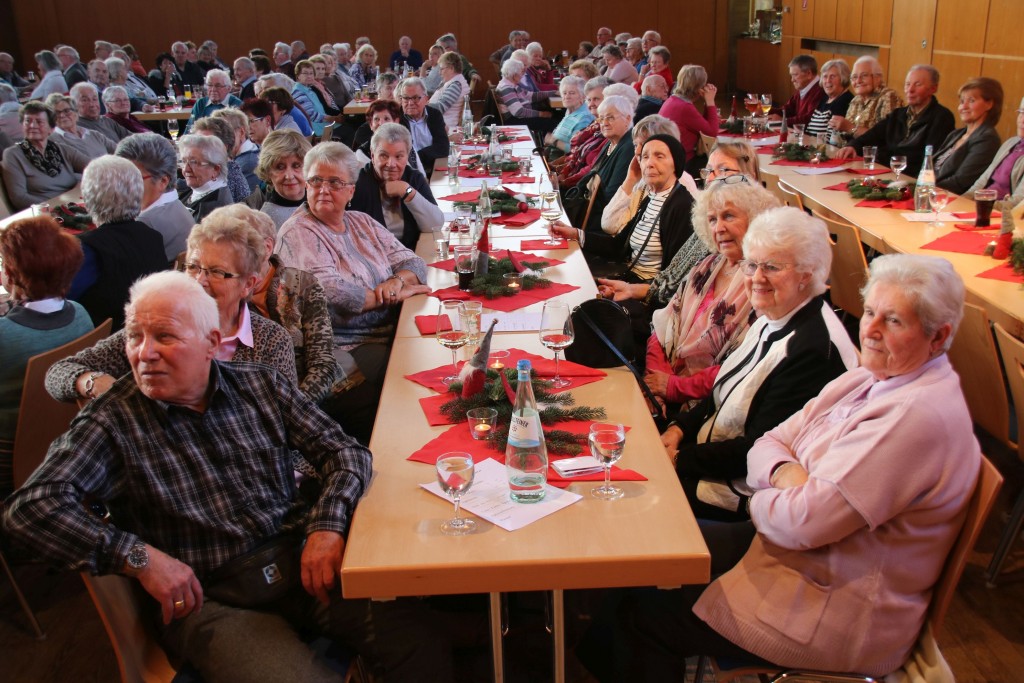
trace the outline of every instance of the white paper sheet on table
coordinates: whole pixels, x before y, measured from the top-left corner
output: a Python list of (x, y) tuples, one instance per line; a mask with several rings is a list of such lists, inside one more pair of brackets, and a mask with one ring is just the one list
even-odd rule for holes
[(795, 173), (805, 175), (820, 175), (839, 172), (843, 172), (847, 170), (847, 168), (842, 166), (838, 167), (831, 166), (833, 167), (799, 167), (794, 170)]
[(498, 332), (536, 332), (540, 330), (541, 313), (528, 313), (516, 312), (506, 313), (487, 311), (482, 314), (482, 327), (486, 329), (492, 319), (498, 319), (498, 323), (494, 329)]
[(961, 220), (949, 212), (942, 212), (936, 218), (936, 214), (932, 212), (919, 213), (915, 212), (900, 212), (902, 217), (909, 222), (931, 222), (935, 221), (946, 222), (957, 222)]
[[(545, 498), (536, 503), (526, 504), (517, 503), (511, 500), (504, 465), (489, 458), (475, 464), (474, 479), (470, 490), (462, 496), (461, 508), (508, 531), (513, 531), (521, 528), (570, 505), (581, 499), (580, 495), (547, 485)], [(421, 484), (422, 488), (450, 502), (451, 498), (442, 491), (438, 482), (434, 481), (428, 484)]]

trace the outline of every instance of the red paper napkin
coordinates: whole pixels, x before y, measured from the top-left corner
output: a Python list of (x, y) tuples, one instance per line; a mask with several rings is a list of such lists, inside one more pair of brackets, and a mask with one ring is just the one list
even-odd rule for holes
[(503, 181), (508, 183), (517, 184), (532, 184), (537, 180), (531, 176), (524, 176), (515, 174), (507, 177), (503, 176)]
[(821, 168), (842, 166), (850, 160), (846, 159), (832, 159), (819, 162), (804, 161), (780, 159), (771, 162), (772, 165), (811, 167), (819, 167)]
[(889, 168), (881, 167), (876, 167), (875, 169), (857, 168), (850, 168), (846, 169), (848, 172), (860, 175), (869, 176), (883, 175), (890, 172)]
[[(952, 212), (952, 215), (959, 219), (970, 220), (975, 220), (977, 216), (976, 212)], [(991, 219), (1001, 219), (1001, 212), (997, 211), (993, 211), (991, 214)]]
[(479, 200), (480, 192), (480, 188), (439, 198), (437, 199), (441, 200), (455, 202), (473, 202)]
[[(996, 231), (1000, 229), (999, 226), (976, 227), (974, 223), (955, 223), (954, 227), (960, 230), (967, 231)], [(995, 236), (995, 232), (993, 232), (993, 237)]]
[(524, 250), (549, 250), (568, 249), (568, 241), (564, 239), (559, 239), (557, 245), (550, 245), (546, 244), (546, 238), (541, 239), (523, 240), (521, 243), (520, 248)]
[(922, 246), (923, 249), (935, 250), (956, 253), (983, 255), (986, 247), (993, 239), (993, 235), (989, 234), (969, 232), (952, 232)]
[(1003, 263), (997, 267), (978, 274), (977, 277), (998, 280), (1020, 284), (1024, 284), (1024, 276), (1017, 275), (1013, 270), (1009, 263)]
[(776, 145), (761, 145), (763, 146), (757, 146), (754, 150), (759, 154), (773, 154), (776, 148)]
[[(602, 370), (585, 366), (565, 360), (559, 360), (559, 375), (570, 381), (570, 385), (556, 391), (564, 391), (600, 380), (608, 375)], [(529, 360), (534, 371), (540, 378), (554, 378), (554, 363), (553, 356), (547, 358), (518, 349), (509, 349), (509, 357), (503, 361), (506, 368), (514, 368), (517, 362), (524, 359)], [(405, 378), (442, 394), (448, 391), (448, 386), (441, 381), (453, 371), (450, 363), (438, 367), (407, 375)], [(458, 364), (460, 370), (465, 361)]]
[(914, 210), (914, 199), (900, 200), (869, 200), (865, 199), (860, 201), (854, 205), (858, 207), (875, 208), (889, 208), (903, 210)]
[[(421, 335), (433, 335), (437, 333), (437, 316), (429, 315), (416, 315), (413, 320)], [(445, 317), (442, 324), (442, 331), (451, 330), (451, 322)]]
[(455, 286), (434, 291), (431, 295), (443, 300), (467, 300), (480, 301), (488, 308), (505, 312), (509, 312), (577, 290), (578, 286), (561, 283), (551, 283), (548, 287), (525, 290), (510, 297), (498, 297), (494, 299), (488, 299), (483, 296), (461, 291)]
[(451, 399), (450, 395), (446, 394), (438, 394), (419, 399), (420, 404), (430, 426), (438, 426), (452, 424), (446, 415), (441, 413), (441, 407)]
[(848, 191), (847, 183), (838, 183), (836, 184), (832, 185), (822, 188), (826, 190), (843, 191)]
[[(512, 252), (518, 260), (526, 259), (527, 263), (536, 263), (541, 260), (548, 263), (547, 267), (553, 267), (566, 263), (558, 259), (537, 257), (537, 255), (522, 253), (524, 252)], [(454, 259), (447, 259), (427, 264), (433, 267), (451, 272), (454, 272)], [(492, 254), (497, 259), (508, 257), (508, 251), (503, 249), (497, 250)]]
[(533, 223), (540, 219), (540, 209), (531, 208), (524, 212), (512, 215), (502, 215), (491, 220), (492, 223), (512, 227), (522, 227)]

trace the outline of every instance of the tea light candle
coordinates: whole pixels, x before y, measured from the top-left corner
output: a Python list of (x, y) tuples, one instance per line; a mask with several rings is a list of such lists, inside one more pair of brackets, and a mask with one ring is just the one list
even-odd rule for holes
[(467, 411), (467, 419), (469, 423), (471, 435), (475, 440), (487, 440), (491, 439), (496, 422), (497, 410), (493, 408), (478, 408)]
[(490, 424), (477, 424), (473, 427), (475, 434), (476, 438), (481, 439), (487, 438), (491, 429)]
[(496, 370), (502, 370), (505, 366), (505, 360), (509, 357), (509, 352), (506, 350), (498, 350), (489, 354), (489, 368)]
[(503, 276), (504, 286), (512, 291), (513, 295), (521, 291), (522, 285), (522, 276), (518, 273), (508, 273)]

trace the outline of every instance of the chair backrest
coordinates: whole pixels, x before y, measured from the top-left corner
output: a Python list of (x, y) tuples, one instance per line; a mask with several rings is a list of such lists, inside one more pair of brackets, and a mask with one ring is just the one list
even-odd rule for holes
[(697, 152), (709, 155), (717, 144), (717, 137), (705, 134), (700, 131), (700, 139), (703, 145), (703, 153), (699, 145), (697, 151)]
[(176, 673), (156, 639), (152, 627), (145, 619), (146, 610), (134, 580), (120, 575), (91, 576), (84, 571), (81, 575), (103, 623), (116, 655), (123, 683), (168, 683), (174, 679)]
[(863, 317), (863, 303), (860, 290), (867, 280), (868, 268), (860, 236), (859, 230), (856, 226), (832, 219), (814, 211), (814, 216), (824, 221), (831, 235), (832, 259), (830, 278), (830, 298), (833, 304), (856, 318)]
[(327, 142), (332, 140), (333, 130), (336, 124), (335, 122), (331, 122), (324, 125), (323, 131), (320, 137), (320, 142)]
[(508, 113), (508, 109), (501, 101), (496, 92), (496, 87), (489, 83), (488, 92), (488, 103), (485, 109), (485, 114), (493, 112), (497, 117), (500, 124), (505, 125), (505, 114)]
[(76, 404), (58, 402), (47, 393), (44, 386), (44, 379), (47, 371), (56, 361), (65, 358), (93, 345), (110, 334), (111, 320), (107, 319), (92, 331), (53, 350), (31, 357), (27, 362), (13, 449), (13, 480), (15, 488), (20, 487), (42, 462), (52, 441), (66, 430), (78, 411)]
[(0, 219), (6, 218), (14, 214), (15, 210), (7, 195), (5, 186), (3, 182), (2, 173), (0, 173)]
[(999, 323), (995, 323), (994, 328), (1012, 398), (1014, 403), (1018, 432), (1018, 456), (1024, 461), (1024, 439), (1021, 435), (1021, 431), (1024, 430), (1024, 343), (1019, 340), (1002, 327)]
[(982, 455), (979, 475), (975, 490), (969, 500), (963, 526), (946, 560), (945, 565), (933, 590), (933, 594), (929, 610), (929, 618), (937, 637), (970, 554), (988, 516), (1003, 482), (1003, 478), (996, 467), (986, 457)]
[(595, 202), (600, 190), (601, 176), (595, 173), (591, 178), (588, 184), (591, 194), (589, 202), (582, 224), (579, 226), (573, 226), (584, 230), (589, 223), (589, 218), (593, 209)]
[[(985, 309), (965, 302), (963, 318), (948, 354), (949, 359), (959, 376), (962, 390), (974, 423), (1002, 442), (1016, 449), (1017, 445), (1011, 442), (1009, 436), (1009, 405), (999, 358), (999, 352), (993, 339), (990, 322)], [(1008, 363), (1007, 372), (1012, 371)]]
[(802, 195), (790, 186), (783, 180), (779, 179), (777, 183), (777, 194), (779, 198), (785, 205), (805, 210)]

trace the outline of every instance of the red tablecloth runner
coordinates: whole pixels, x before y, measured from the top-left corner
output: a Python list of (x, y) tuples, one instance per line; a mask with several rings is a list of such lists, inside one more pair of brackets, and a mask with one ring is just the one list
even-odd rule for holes
[[(975, 220), (977, 216), (976, 212), (952, 212), (952, 215), (960, 219), (971, 220)], [(992, 211), (991, 215), (991, 219), (995, 220), (997, 219), (1001, 220), (1001, 211)]]
[(568, 249), (568, 240), (562, 239), (558, 240), (559, 244), (555, 245), (550, 245), (546, 244), (546, 238), (542, 238), (540, 239), (523, 240), (521, 243), (520, 248), (524, 250), (551, 250)]
[[(999, 231), (999, 225), (992, 225), (984, 227), (978, 227), (973, 223), (955, 223), (954, 227), (960, 230), (964, 231)], [(997, 234), (993, 232), (993, 237)]]
[[(779, 136), (779, 132), (758, 133), (748, 136), (744, 135), (742, 136), (746, 138), (756, 140), (770, 138)], [(725, 129), (719, 129), (718, 135), (722, 135), (734, 137), (739, 137), (743, 134), (731, 132)]]
[(493, 299), (488, 299), (484, 296), (461, 291), (455, 286), (433, 291), (431, 295), (443, 300), (469, 300), (482, 302), (484, 306), (491, 309), (509, 312), (577, 290), (578, 286), (561, 283), (551, 283), (548, 287), (526, 290), (510, 297), (500, 297)]
[(516, 214), (498, 216), (491, 219), (491, 223), (511, 227), (521, 227), (532, 224), (541, 218), (541, 214), (540, 209), (532, 208), (524, 212)]
[(1003, 263), (995, 268), (979, 273), (977, 277), (1011, 282), (1020, 284), (1024, 284), (1024, 276), (1017, 275), (1013, 270), (1009, 263)]
[(883, 175), (890, 172), (890, 169), (883, 167), (875, 166), (877, 167), (873, 169), (859, 168), (850, 168), (846, 169), (848, 172), (860, 175), (869, 176)]
[(850, 159), (833, 159), (817, 162), (779, 159), (771, 162), (771, 165), (796, 166), (805, 167), (820, 167), (820, 168), (844, 166)]
[(994, 233), (952, 232), (921, 246), (925, 249), (957, 253), (983, 255), (986, 247), (995, 237)]
[[(558, 259), (540, 257), (534, 254), (528, 254), (516, 251), (511, 253), (513, 253), (521, 263), (524, 258), (527, 263), (536, 263), (542, 261), (547, 263), (547, 267), (557, 266), (566, 262)], [(433, 267), (451, 272), (454, 272), (454, 259), (447, 259), (427, 264)], [(498, 259), (509, 257), (507, 250), (501, 249), (494, 252), (494, 257)]]
[(836, 184), (824, 187), (823, 189), (827, 190), (842, 191), (848, 191), (848, 187), (847, 183), (843, 182), (844, 183), (836, 183)]
[[(570, 385), (557, 391), (564, 391), (606, 378), (607, 373), (602, 370), (585, 366), (562, 359), (559, 363), (559, 375), (570, 381)], [(506, 368), (514, 368), (519, 360), (526, 359), (531, 361), (531, 366), (537, 376), (544, 378), (554, 378), (554, 356), (546, 357), (530, 353), (520, 349), (511, 348), (508, 357), (503, 362)], [(451, 372), (451, 365), (447, 363), (438, 367), (404, 376), (409, 380), (443, 394), (449, 389), (441, 380)], [(487, 320), (487, 314), (483, 313), (482, 323)], [(457, 367), (461, 368), (465, 362), (460, 362)]]
[(869, 208), (889, 208), (903, 210), (914, 210), (914, 199), (900, 200), (868, 200), (864, 199), (856, 203), (855, 206)]
[(440, 200), (455, 202), (475, 202), (479, 200), (480, 192), (480, 187), (472, 190), (438, 198)]

